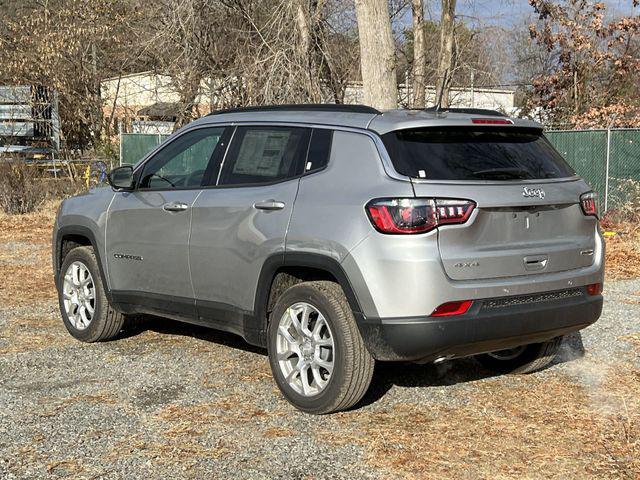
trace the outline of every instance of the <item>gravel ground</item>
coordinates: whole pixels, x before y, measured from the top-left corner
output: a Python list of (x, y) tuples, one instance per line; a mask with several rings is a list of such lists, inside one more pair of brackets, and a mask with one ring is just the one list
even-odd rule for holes
[[(0, 478), (221, 478), (248, 479), (485, 477), (640, 478), (638, 430), (638, 389), (640, 365), (640, 280), (607, 282), (604, 314), (599, 322), (565, 342), (559, 363), (534, 375), (491, 377), (469, 358), (436, 365), (378, 364), (371, 389), (357, 409), (335, 415), (318, 417), (298, 413), (283, 400), (272, 381), (265, 352), (248, 346), (239, 337), (152, 317), (124, 338), (102, 344), (83, 344), (72, 339), (64, 329), (50, 289), (41, 299), (14, 302), (5, 294), (0, 301)], [(13, 243), (27, 273), (33, 262), (33, 246)], [(16, 259), (0, 264), (0, 268), (13, 269)]]

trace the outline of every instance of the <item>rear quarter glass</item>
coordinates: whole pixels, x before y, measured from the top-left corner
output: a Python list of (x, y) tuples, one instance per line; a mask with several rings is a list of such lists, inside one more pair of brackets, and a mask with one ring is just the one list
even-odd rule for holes
[(438, 180), (536, 180), (572, 177), (576, 174), (538, 129), (507, 127), (476, 127), (417, 128), (393, 131), (381, 136), (396, 170), (401, 174), (411, 177)]

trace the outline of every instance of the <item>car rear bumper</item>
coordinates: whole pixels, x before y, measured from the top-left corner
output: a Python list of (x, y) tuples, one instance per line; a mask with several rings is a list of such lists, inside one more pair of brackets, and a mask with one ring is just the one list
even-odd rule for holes
[(558, 336), (579, 330), (595, 322), (601, 314), (603, 302), (602, 295), (588, 295), (585, 287), (539, 294), (480, 300), (476, 300), (468, 312), (459, 316), (380, 319), (363, 317), (358, 319), (361, 334), (369, 351), (378, 360), (432, 361), (442, 357), (449, 358), (460, 357), (515, 347), (521, 345), (546, 341)]

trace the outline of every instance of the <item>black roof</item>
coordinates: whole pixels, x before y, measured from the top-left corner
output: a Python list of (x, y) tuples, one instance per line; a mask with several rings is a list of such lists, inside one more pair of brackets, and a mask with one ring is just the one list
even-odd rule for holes
[(382, 114), (378, 109), (364, 105), (342, 104), (283, 104), (281, 105), (251, 106), (238, 108), (218, 110), (208, 114), (208, 116), (231, 113), (254, 112), (285, 111), (311, 111), (330, 112), (353, 113), (376, 114)]

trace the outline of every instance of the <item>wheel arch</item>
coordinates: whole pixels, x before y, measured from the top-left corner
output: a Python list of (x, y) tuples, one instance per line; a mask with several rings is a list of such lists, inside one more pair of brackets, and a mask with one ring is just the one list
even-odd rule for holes
[(67, 254), (74, 248), (82, 246), (91, 246), (97, 260), (100, 276), (108, 299), (111, 300), (110, 290), (109, 289), (100, 252), (93, 231), (87, 227), (77, 225), (61, 227), (56, 233), (54, 247), (54, 254), (53, 263), (56, 286), (59, 287), (58, 283), (62, 264)]
[(261, 344), (266, 345), (266, 333), (269, 314), (279, 295), (292, 285), (306, 281), (321, 280), (327, 280), (334, 281), (339, 284), (344, 292), (350, 307), (356, 316), (361, 316), (362, 311), (358, 299), (345, 271), (336, 259), (321, 254), (292, 252), (284, 254), (277, 254), (268, 258), (263, 265), (258, 282), (255, 299), (254, 312), (258, 325), (258, 329), (261, 333)]

